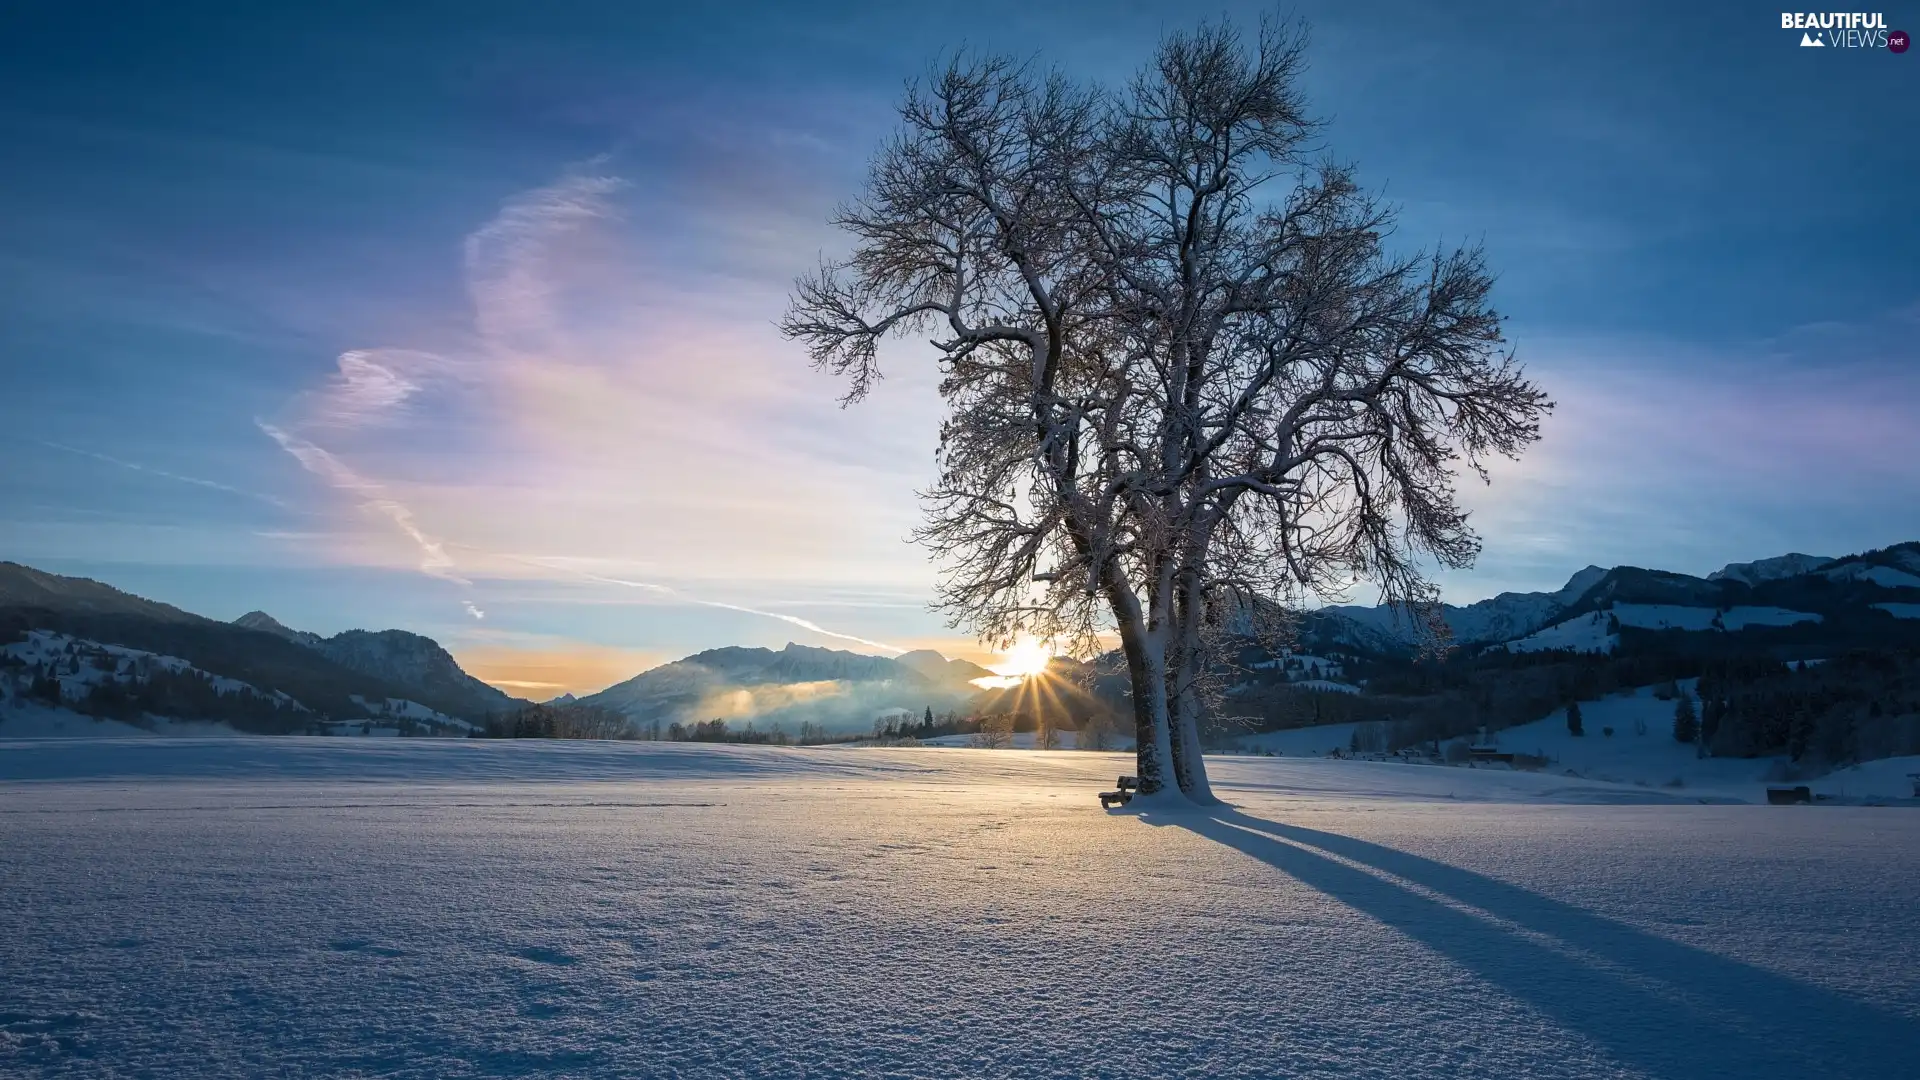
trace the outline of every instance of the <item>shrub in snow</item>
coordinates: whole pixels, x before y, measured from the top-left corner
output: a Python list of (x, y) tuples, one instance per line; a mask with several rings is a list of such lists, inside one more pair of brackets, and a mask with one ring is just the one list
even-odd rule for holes
[(1568, 729), (1571, 735), (1578, 737), (1584, 735), (1583, 722), (1578, 700), (1576, 700), (1569, 702), (1566, 712), (1566, 720)]
[(988, 715), (982, 719), (980, 730), (972, 737), (972, 746), (979, 748), (989, 748), (994, 749), (1011, 747), (1013, 739), (1014, 720), (1011, 714)]

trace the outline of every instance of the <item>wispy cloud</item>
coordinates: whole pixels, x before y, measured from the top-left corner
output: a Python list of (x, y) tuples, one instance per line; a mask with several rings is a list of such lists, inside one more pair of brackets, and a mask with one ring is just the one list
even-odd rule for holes
[(553, 184), (518, 195), (506, 203), (496, 217), (469, 235), (464, 246), (466, 282), (474, 308), (477, 329), (492, 347), (517, 352), (536, 351), (549, 347), (559, 321), (558, 302), (561, 290), (557, 265), (567, 240), (584, 235), (597, 223), (618, 217), (612, 198), (627, 182), (603, 171), (605, 160), (595, 158)]
[[(594, 582), (694, 607), (739, 612), (876, 650), (905, 651), (878, 639), (778, 610), (798, 588), (876, 588), (921, 593), (920, 559), (906, 546), (917, 474), (892, 478), (892, 506), (874, 513), (875, 472), (906, 472), (903, 461), (931, 462), (933, 418), (881, 407), (852, 416), (836, 410), (831, 391), (779, 346), (767, 322), (740, 318), (741, 295), (769, 284), (741, 282), (697, 299), (698, 283), (640, 267), (646, 254), (673, 259), (678, 251), (622, 232), (624, 180), (604, 157), (570, 168), (551, 184), (514, 196), (464, 240), (459, 267), (472, 309), (471, 338), (431, 343), (429, 349), (363, 348), (342, 353), (327, 380), (261, 427), (310, 472), (380, 517), (417, 547), (421, 572), (452, 581), (543, 578), (551, 582)], [(561, 541), (584, 557), (583, 564), (519, 561), (501, 552), (551, 550)], [(909, 427), (926, 435), (916, 454), (898, 434)], [(908, 376), (889, 384), (907, 390), (921, 384)], [(658, 567), (645, 575), (609, 567)], [(777, 288), (755, 302), (777, 303)]]
[(454, 362), (436, 354), (413, 349), (351, 349), (336, 358), (337, 372), (325, 385), (306, 398), (302, 425), (324, 429), (349, 430), (394, 422), (404, 416), (413, 402), (434, 385), (454, 375)]

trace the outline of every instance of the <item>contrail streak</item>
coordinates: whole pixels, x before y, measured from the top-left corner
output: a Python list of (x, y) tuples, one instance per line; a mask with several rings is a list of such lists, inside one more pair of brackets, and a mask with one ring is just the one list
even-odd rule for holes
[(360, 500), (362, 506), (384, 516), (419, 548), (422, 554), (421, 572), (432, 577), (469, 587), (472, 582), (456, 573), (454, 561), (448, 556), (441, 542), (423, 532), (415, 522), (409, 508), (390, 497), (381, 485), (360, 475), (323, 448), (282, 431), (272, 425), (256, 420), (256, 424), (304, 467), (335, 488), (350, 493)]
[(685, 603), (739, 612), (778, 620), (826, 637), (853, 642), (897, 654), (907, 652), (902, 647), (828, 629), (806, 619), (746, 606), (694, 597), (668, 586), (595, 574), (560, 562), (501, 555), (509, 560), (546, 569), (563, 571), (589, 580), (673, 596)]
[(94, 459), (136, 472), (232, 494), (261, 501), (282, 509), (291, 509), (288, 503), (273, 496), (243, 489), (215, 481), (175, 473), (61, 443), (43, 440), (33, 440), (38, 444), (65, 452)]

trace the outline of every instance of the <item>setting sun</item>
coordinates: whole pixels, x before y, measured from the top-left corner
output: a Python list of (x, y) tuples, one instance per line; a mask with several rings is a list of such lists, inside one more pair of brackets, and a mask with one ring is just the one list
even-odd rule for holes
[(987, 666), (1000, 675), (1017, 679), (1024, 678), (1044, 673), (1052, 657), (1053, 653), (1048, 644), (1032, 638), (1023, 638), (1001, 653), (1003, 661)]

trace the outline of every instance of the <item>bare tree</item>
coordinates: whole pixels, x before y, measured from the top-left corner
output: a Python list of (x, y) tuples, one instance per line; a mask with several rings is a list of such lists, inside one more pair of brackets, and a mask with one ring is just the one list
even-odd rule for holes
[(1117, 630), (1132, 686), (1142, 793), (1159, 791), (1169, 774), (1190, 797), (1210, 800), (1197, 727), (1225, 638), (1264, 628), (1285, 632), (1284, 610), (1309, 596), (1338, 596), (1363, 579), (1440, 630), (1422, 562), (1467, 566), (1479, 549), (1453, 488), (1455, 469), (1524, 450), (1551, 404), (1516, 366), (1488, 300), (1492, 279), (1477, 249), (1390, 256), (1391, 211), (1362, 191), (1348, 167), (1306, 160), (1314, 127), (1296, 90), (1304, 37), (1298, 27), (1270, 23), (1250, 46), (1226, 25), (1172, 36), (1126, 89), (1090, 91), (1002, 60), (954, 61), (906, 99), (903, 131), (880, 152), (866, 197), (837, 216), (857, 240), (853, 258), (801, 280), (784, 332), (807, 343), (815, 363), (848, 377), (853, 401), (878, 377), (877, 340), (896, 331), (936, 327), (949, 414), (923, 538), (943, 562), (942, 607), (991, 640), (1028, 632), (1088, 646), (1101, 629)]
[(1009, 748), (1013, 745), (1014, 725), (1014, 717), (1010, 714), (992, 714), (983, 717), (979, 729), (970, 740), (972, 746), (976, 748), (999, 749)]

